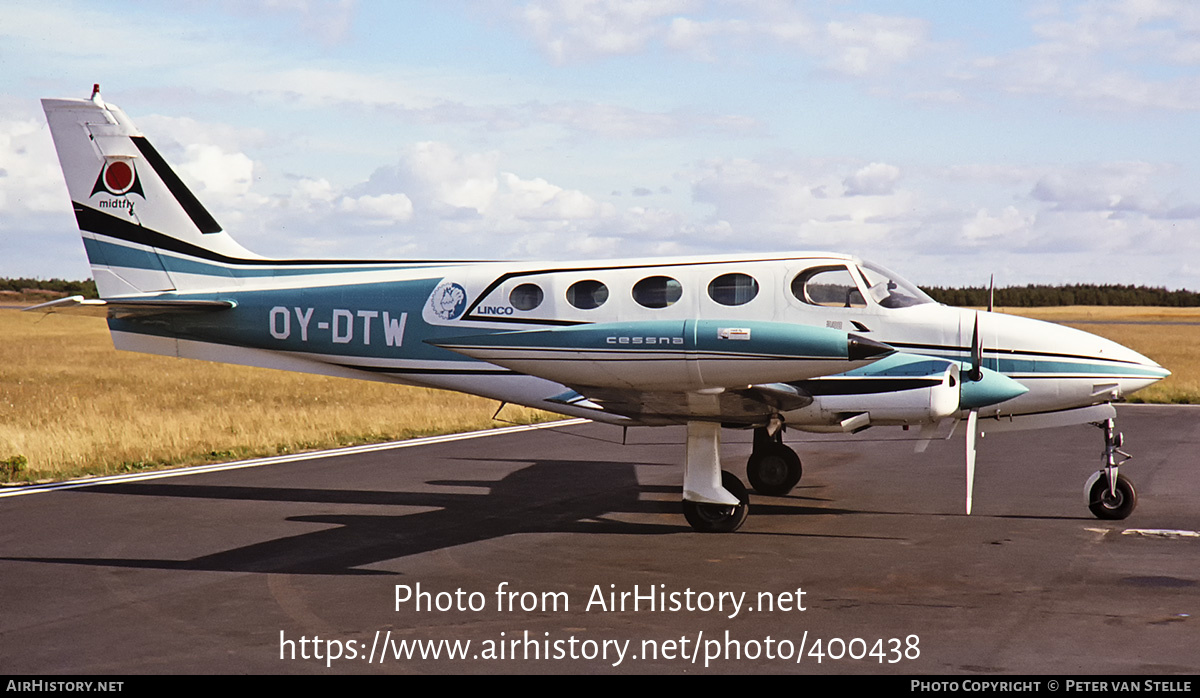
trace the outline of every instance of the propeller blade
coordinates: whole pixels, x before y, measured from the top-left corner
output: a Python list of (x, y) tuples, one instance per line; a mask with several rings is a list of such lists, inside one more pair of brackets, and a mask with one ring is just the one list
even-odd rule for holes
[(966, 515), (970, 515), (972, 510), (973, 488), (975, 471), (976, 453), (977, 421), (978, 410), (971, 410), (968, 416), (966, 434)]
[(994, 306), (994, 274), (992, 274), (990, 278), (989, 287), (988, 305), (987, 309), (988, 313), (993, 312)]
[(971, 357), (972, 365), (967, 378), (971, 381), (980, 381), (982, 378), (982, 342), (979, 331), (979, 316), (976, 311), (975, 318), (971, 349)]

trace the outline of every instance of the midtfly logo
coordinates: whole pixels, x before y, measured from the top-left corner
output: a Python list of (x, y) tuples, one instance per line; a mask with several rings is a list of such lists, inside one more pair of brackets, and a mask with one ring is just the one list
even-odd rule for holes
[(116, 196), (120, 196), (130, 193), (135, 193), (145, 198), (133, 160), (115, 159), (106, 161), (97, 179), (93, 189), (91, 195), (104, 192)]

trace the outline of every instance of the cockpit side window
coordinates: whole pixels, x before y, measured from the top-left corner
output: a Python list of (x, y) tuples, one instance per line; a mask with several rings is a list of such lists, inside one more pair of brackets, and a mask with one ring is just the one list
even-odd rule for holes
[(868, 292), (873, 300), (884, 308), (901, 308), (936, 302), (917, 287), (896, 274), (878, 265), (868, 262), (863, 262), (859, 267), (869, 288)]
[(827, 307), (848, 308), (865, 308), (867, 304), (859, 288), (847, 267), (841, 265), (811, 268), (800, 273), (792, 281), (791, 288), (793, 295), (799, 300), (809, 304)]

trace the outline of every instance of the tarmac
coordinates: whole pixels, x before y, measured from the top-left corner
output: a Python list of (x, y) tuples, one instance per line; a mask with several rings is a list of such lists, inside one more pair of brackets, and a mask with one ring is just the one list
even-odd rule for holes
[[(588, 423), (256, 464), (0, 498), (0, 644), (6, 672), (15, 674), (788, 673), (1093, 676), (1099, 674), (1173, 675), (1200, 672), (1200, 407), (1122, 405), (1117, 422), (1135, 459), (1122, 470), (1138, 488), (1139, 508), (1125, 521), (1097, 521), (1085, 507), (1083, 483), (1100, 464), (1101, 432), (1090, 426), (988, 435), (980, 442), (973, 514), (965, 516), (962, 433), (915, 454), (911, 432), (873, 429), (855, 437), (786, 433), (804, 463), (804, 478), (788, 497), (753, 497), (744, 528), (733, 534), (695, 534), (680, 512), (684, 431), (680, 428), (629, 430)], [(724, 462), (743, 482), (750, 432), (725, 431)]]

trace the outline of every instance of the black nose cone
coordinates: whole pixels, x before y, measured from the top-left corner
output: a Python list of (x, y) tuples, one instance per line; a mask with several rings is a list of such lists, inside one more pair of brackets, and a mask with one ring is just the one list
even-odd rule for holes
[(895, 353), (896, 349), (886, 344), (853, 334), (849, 334), (847, 341), (847, 351), (849, 360), (856, 361), (876, 360)]

